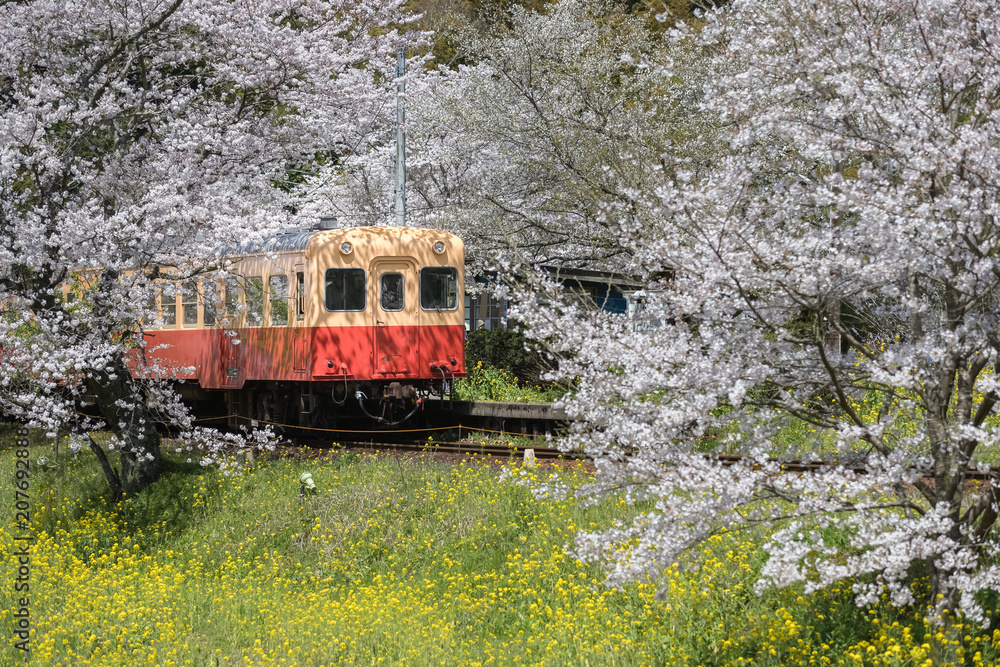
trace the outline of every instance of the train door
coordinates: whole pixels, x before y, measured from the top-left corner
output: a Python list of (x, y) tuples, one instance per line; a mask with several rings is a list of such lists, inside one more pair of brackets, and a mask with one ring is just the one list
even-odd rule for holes
[(308, 364), (310, 344), (309, 339), (309, 332), (306, 326), (306, 306), (305, 265), (300, 263), (295, 265), (293, 273), (291, 321), (292, 331), (292, 367), (294, 373), (305, 373)]
[(415, 263), (401, 258), (376, 258), (371, 264), (369, 271), (373, 309), (373, 377), (384, 378), (401, 378), (414, 376), (417, 370), (418, 350), (418, 324), (419, 310), (417, 302), (417, 275)]
[(242, 348), (236, 339), (236, 331), (224, 329), (220, 331), (220, 355), (223, 365), (223, 375), (222, 386), (229, 388), (241, 388), (245, 380), (240, 361)]
[(222, 327), (219, 332), (220, 358), (222, 365), (222, 386), (231, 389), (241, 389), (245, 381), (245, 370), (242, 363), (242, 355), (243, 347), (239, 339), (239, 288), (238, 281), (233, 275), (224, 280), (224, 316), (221, 323)]

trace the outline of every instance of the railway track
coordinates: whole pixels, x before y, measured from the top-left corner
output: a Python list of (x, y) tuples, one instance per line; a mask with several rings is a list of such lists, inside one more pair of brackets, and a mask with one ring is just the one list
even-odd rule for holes
[[(374, 440), (362, 441), (337, 441), (334, 446), (348, 450), (385, 453), (398, 452), (461, 455), (473, 455), (512, 460), (524, 460), (529, 449), (533, 458), (540, 460), (565, 460), (570, 461), (591, 460), (582, 453), (564, 452), (551, 446), (544, 440), (532, 446), (509, 444), (503, 445), (468, 439), (461, 440), (413, 441), (378, 442)], [(793, 474), (809, 473), (836, 466), (838, 462), (821, 460), (816, 461), (784, 460), (773, 458), (769, 462), (780, 464), (782, 472)], [(965, 480), (982, 482), (1000, 479), (1000, 467), (993, 466), (986, 471), (966, 469)], [(327, 440), (295, 439), (293, 447), (322, 451), (330, 449), (335, 444)], [(744, 456), (729, 454), (710, 455), (725, 466), (735, 465), (745, 460)], [(858, 475), (867, 474), (866, 469), (857, 466), (847, 468)]]
[[(790, 473), (801, 473), (814, 472), (826, 468), (830, 468), (838, 464), (833, 461), (819, 461), (781, 460), (774, 458), (768, 461), (780, 463), (783, 471)], [(992, 466), (985, 472), (970, 468), (965, 471), (965, 480), (970, 481), (985, 481), (991, 479), (1000, 479), (1000, 467)], [(715, 456), (725, 465), (733, 465), (745, 459), (741, 455), (722, 454)], [(867, 474), (867, 469), (860, 467), (847, 468), (856, 474)], [(923, 479), (933, 479), (927, 477)]]
[(326, 441), (294, 440), (291, 449), (304, 448), (321, 452), (330, 450), (334, 446), (339, 449), (377, 453), (388, 453), (397, 452), (426, 454), (471, 455), (522, 461), (529, 450), (534, 453), (535, 459), (552, 460), (584, 460), (585, 456), (562, 452), (554, 448), (491, 444), (473, 440), (388, 442), (360, 441), (340, 441), (333, 443)]
[(367, 441), (404, 444), (418, 437), (428, 436), (438, 441), (459, 442), (472, 433), (508, 437), (520, 437), (542, 441), (550, 437), (557, 437), (567, 421), (565, 414), (547, 404), (537, 404), (428, 400), (417, 418), (406, 424), (388, 428), (379, 426), (370, 420), (359, 416), (339, 418), (333, 426), (306, 426), (232, 414), (226, 415), (202, 416), (196, 420), (200, 425), (233, 430), (268, 426), (284, 438), (320, 443), (324, 440), (342, 442)]
[[(549, 405), (535, 404), (453, 401), (429, 401), (426, 417), (431, 426), (417, 428), (397, 429), (346, 428), (322, 429), (273, 424), (293, 446), (319, 450), (329, 449), (335, 442), (340, 447), (353, 450), (438, 453), (457, 455), (478, 455), (508, 459), (523, 460), (526, 450), (531, 449), (535, 458), (544, 460), (565, 459), (575, 460), (587, 458), (582, 454), (565, 453), (551, 446), (551, 437), (559, 437), (558, 433), (568, 420), (565, 414)], [(771, 459), (786, 473), (806, 473), (836, 466), (836, 461), (811, 461)], [(1000, 467), (995, 466), (984, 472), (969, 468), (964, 475), (968, 481), (983, 481), (1000, 478)], [(499, 444), (466, 437), (474, 433), (481, 435), (522, 438), (527, 444)], [(741, 455), (719, 454), (713, 456), (724, 465), (734, 465), (745, 459)], [(856, 466), (849, 468), (857, 474), (867, 474), (864, 468)], [(414, 435), (429, 434), (429, 439), (413, 440)], [(250, 426), (262, 425), (258, 420), (246, 420)]]
[[(369, 441), (339, 441), (334, 446), (353, 451), (366, 451), (374, 453), (390, 453), (395, 452), (463, 455), (473, 455), (512, 460), (524, 460), (529, 449), (533, 458), (540, 460), (561, 460), (574, 461), (591, 459), (582, 453), (564, 452), (550, 446), (543, 441), (534, 446), (492, 444), (474, 440), (383, 442)], [(782, 472), (793, 474), (809, 473), (836, 466), (837, 462), (821, 460), (817, 461), (781, 460), (774, 458), (768, 461), (780, 464)], [(966, 480), (982, 482), (993, 479), (1000, 479), (1000, 468), (995, 466), (986, 471), (967, 469), (965, 475)], [(332, 441), (296, 439), (292, 448), (304, 448), (316, 451), (328, 450), (334, 445)], [(745, 460), (744, 456), (729, 454), (722, 454), (712, 456), (726, 466), (735, 465)], [(867, 470), (861, 467), (849, 467), (856, 474), (867, 474)]]

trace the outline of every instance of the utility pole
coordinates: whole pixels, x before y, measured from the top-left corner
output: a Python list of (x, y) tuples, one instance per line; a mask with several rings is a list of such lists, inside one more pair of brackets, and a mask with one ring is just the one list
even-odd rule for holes
[(396, 107), (393, 134), (395, 153), (390, 175), (392, 194), (390, 201), (390, 224), (405, 226), (406, 222), (405, 199), (406, 199), (405, 186), (405, 83), (403, 79), (405, 72), (405, 49), (400, 49), (397, 54), (396, 79)]

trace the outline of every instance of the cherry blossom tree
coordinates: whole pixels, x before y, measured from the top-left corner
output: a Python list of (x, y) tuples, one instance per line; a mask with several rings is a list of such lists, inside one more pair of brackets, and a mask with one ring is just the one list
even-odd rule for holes
[[(470, 255), (488, 265), (498, 251), (507, 259), (574, 266), (620, 266), (633, 249), (619, 237), (621, 227), (644, 227), (646, 207), (636, 207), (632, 193), (652, 190), (665, 174), (670, 178), (681, 161), (689, 171), (712, 157), (709, 147), (695, 141), (703, 125), (694, 100), (696, 89), (689, 80), (667, 81), (653, 69), (666, 52), (646, 28), (643, 18), (629, 15), (611, 1), (564, 0), (537, 13), (513, 6), (508, 24), (499, 22), (487, 30), (468, 29), (456, 39), (458, 57), (465, 65), (412, 76), (407, 84), (408, 217), (418, 224), (451, 229), (465, 237)], [(339, 209), (347, 219), (386, 220), (392, 147), (385, 145), (380, 152), (366, 150), (356, 162), (336, 165), (310, 181), (309, 195), (322, 207)], [(675, 46), (678, 56), (688, 48)]]
[(413, 185), (414, 194), (431, 209), (432, 220), (472, 232), (476, 251), (503, 250), (533, 262), (578, 266), (617, 266), (632, 249), (618, 235), (620, 227), (645, 226), (644, 209), (635, 206), (629, 193), (649, 189), (674, 163), (676, 135), (685, 131), (691, 86), (672, 85), (640, 63), (658, 62), (661, 53), (639, 17), (629, 16), (611, 3), (564, 0), (541, 14), (514, 9), (509, 30), (499, 26), (491, 32), (464, 39), (462, 54), (476, 65), (443, 72), (440, 80), (429, 81), (428, 94), (417, 103), (429, 149), (423, 162), (428, 177)]
[[(397, 29), (408, 21), (400, 0), (263, 0), (257, 3), (210, 0), (82, 0), (78, 2), (0, 2), (0, 140), (3, 148), (0, 160), (0, 410), (54, 434), (61, 427), (82, 434), (99, 425), (113, 432), (112, 446), (120, 450), (121, 471), (115, 470), (98, 444), (91, 442), (117, 495), (139, 491), (158, 476), (160, 441), (152, 422), (159, 418), (189, 429), (192, 423), (166, 383), (141, 378), (142, 324), (156, 318), (146, 305), (158, 279), (187, 277), (209, 269), (227, 269), (217, 250), (278, 228), (289, 220), (291, 180), (319, 158), (336, 159), (373, 112), (387, 104), (395, 51), (422, 38), (419, 33), (401, 34)], [(101, 419), (82, 418), (75, 412), (84, 393), (96, 403)]]
[[(728, 146), (707, 175), (683, 170), (635, 198), (657, 225), (617, 226), (618, 237), (629, 249), (634, 273), (656, 277), (638, 301), (643, 316), (628, 318), (587, 311), (552, 294), (523, 303), (519, 314), (562, 358), (558, 373), (577, 382), (564, 407), (577, 418), (571, 443), (594, 457), (599, 475), (593, 494), (615, 491), (655, 501), (655, 509), (632, 523), (578, 536), (579, 555), (606, 562), (612, 585), (656, 574), (713, 533), (773, 525), (758, 586), (802, 584), (809, 592), (845, 579), (853, 581), (859, 604), (875, 602), (885, 593), (895, 605), (924, 604), (988, 624), (983, 595), (1000, 590), (1000, 546), (997, 539), (1000, 485), (995, 472), (979, 483), (966, 483), (965, 472), (997, 459), (1000, 334), (1000, 18), (995, 2), (983, 0), (734, 0), (730, 7), (709, 12), (698, 29), (680, 27), (673, 37), (702, 49), (715, 76), (703, 78), (702, 112), (715, 121)], [(791, 455), (831, 461), (813, 473), (780, 475), (781, 454), (774, 437), (794, 423), (810, 434)], [(929, 578), (931, 597), (918, 599), (910, 585), (918, 575)], [(671, 81), (686, 76), (680, 62), (661, 71)], [(746, 456), (728, 467), (714, 455), (722, 451)]]

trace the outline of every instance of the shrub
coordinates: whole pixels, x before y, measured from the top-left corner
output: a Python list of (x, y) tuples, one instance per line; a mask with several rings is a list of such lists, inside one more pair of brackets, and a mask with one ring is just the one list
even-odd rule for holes
[(466, 345), (466, 367), (473, 368), (478, 363), (508, 370), (513, 375), (525, 382), (534, 384), (539, 382), (541, 374), (547, 366), (545, 358), (537, 349), (528, 349), (524, 334), (518, 329), (478, 329), (470, 333)]
[(456, 381), (455, 388), (455, 398), (459, 400), (509, 402), (548, 403), (560, 398), (564, 392), (563, 388), (555, 384), (544, 386), (522, 382), (506, 370), (477, 361), (474, 366), (467, 366), (467, 377)]

